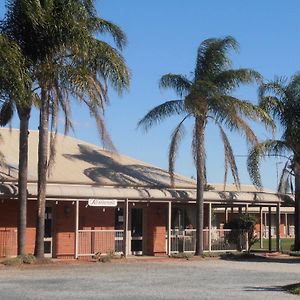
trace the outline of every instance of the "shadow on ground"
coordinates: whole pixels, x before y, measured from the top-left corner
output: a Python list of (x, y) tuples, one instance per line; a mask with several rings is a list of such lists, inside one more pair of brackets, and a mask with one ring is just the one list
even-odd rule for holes
[(292, 257), (280, 255), (276, 256), (267, 256), (268, 254), (264, 254), (266, 255), (265, 257), (263, 254), (259, 255), (253, 254), (249, 254), (241, 253), (237, 254), (229, 253), (225, 253), (227, 254), (220, 255), (220, 259), (224, 260), (233, 261), (255, 262), (271, 263), (275, 263), (296, 264), (300, 264), (300, 258), (296, 257)]

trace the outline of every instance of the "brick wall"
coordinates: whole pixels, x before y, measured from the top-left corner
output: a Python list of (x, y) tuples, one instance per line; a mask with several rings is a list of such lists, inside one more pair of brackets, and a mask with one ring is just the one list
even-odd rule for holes
[[(18, 209), (17, 200), (4, 200), (0, 202), (0, 230), (17, 230), (17, 214)], [(35, 233), (35, 222), (36, 206), (33, 201), (28, 201), (27, 216), (26, 242), (26, 246), (25, 251), (28, 253), (34, 253)], [(9, 248), (7, 255), (17, 255), (17, 241), (15, 238), (14, 246)], [(3, 248), (6, 244), (2, 241)], [(3, 251), (7, 253), (7, 250)]]

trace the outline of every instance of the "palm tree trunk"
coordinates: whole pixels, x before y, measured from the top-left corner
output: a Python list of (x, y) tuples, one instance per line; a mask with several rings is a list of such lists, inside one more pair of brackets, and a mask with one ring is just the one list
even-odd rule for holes
[(298, 251), (300, 250), (300, 203), (300, 159), (299, 159), (295, 157), (294, 160), (295, 160), (294, 163), (295, 183), (295, 212), (294, 216), (295, 234), (295, 250)]
[(204, 139), (205, 123), (202, 119), (197, 117), (196, 120), (196, 152), (197, 184), (197, 188), (196, 211), (196, 251), (195, 255), (202, 256), (203, 254), (203, 237), (204, 215), (204, 202), (203, 195), (204, 197), (205, 176), (204, 171), (205, 167), (204, 160)]
[(36, 231), (35, 252), (35, 256), (39, 258), (44, 258), (44, 243), (45, 221), (45, 210), (46, 198), (47, 168), (48, 146), (48, 130), (49, 110), (49, 106), (48, 95), (47, 90), (43, 87), (41, 95), (40, 121), (39, 128), (39, 134), (38, 157), (38, 180), (37, 217)]
[(30, 113), (31, 108), (19, 108), (18, 113), (20, 121), (19, 146), (19, 163), (18, 186), (18, 200), (19, 204), (18, 211), (18, 226), (17, 239), (18, 249), (17, 251), (18, 255), (24, 255), (26, 252), (25, 248), (26, 244), (26, 236), (27, 214), (27, 188), (28, 166), (28, 132)]

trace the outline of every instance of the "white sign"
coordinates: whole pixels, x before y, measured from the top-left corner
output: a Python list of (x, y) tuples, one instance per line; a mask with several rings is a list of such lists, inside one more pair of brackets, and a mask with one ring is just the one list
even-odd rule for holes
[(117, 205), (117, 200), (103, 199), (90, 199), (88, 200), (88, 204), (89, 206), (106, 207), (116, 207)]

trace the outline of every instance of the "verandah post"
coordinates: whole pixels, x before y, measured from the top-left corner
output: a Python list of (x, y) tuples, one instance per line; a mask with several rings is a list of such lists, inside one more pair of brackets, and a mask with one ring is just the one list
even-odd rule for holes
[(123, 237), (123, 253), (125, 258), (127, 257), (128, 253), (128, 199), (125, 199), (124, 204), (124, 221), (123, 230), (124, 228)]
[(75, 214), (75, 259), (79, 258), (78, 257), (78, 241), (79, 235), (78, 237), (79, 223), (79, 200), (76, 201)]
[(208, 240), (209, 252), (211, 252), (211, 229), (212, 213), (212, 205), (213, 204), (209, 203), (209, 220), (208, 225), (209, 235)]
[(172, 212), (171, 207), (171, 201), (169, 201), (168, 204), (168, 220), (167, 237), (167, 253), (170, 257), (171, 253), (171, 210)]
[(269, 252), (271, 252), (272, 248), (272, 244), (271, 229), (272, 217), (271, 206), (269, 206), (268, 209), (268, 224), (269, 222), (268, 226), (269, 225), (268, 229), (269, 245)]
[(263, 246), (263, 208), (261, 205), (260, 210), (260, 247), (262, 250)]
[[(249, 237), (247, 232), (245, 239), (246, 237), (246, 251), (249, 251)], [(246, 204), (245, 209), (245, 214), (248, 215), (248, 204)]]
[(279, 252), (280, 250), (280, 203), (278, 203), (276, 209), (276, 251)]

